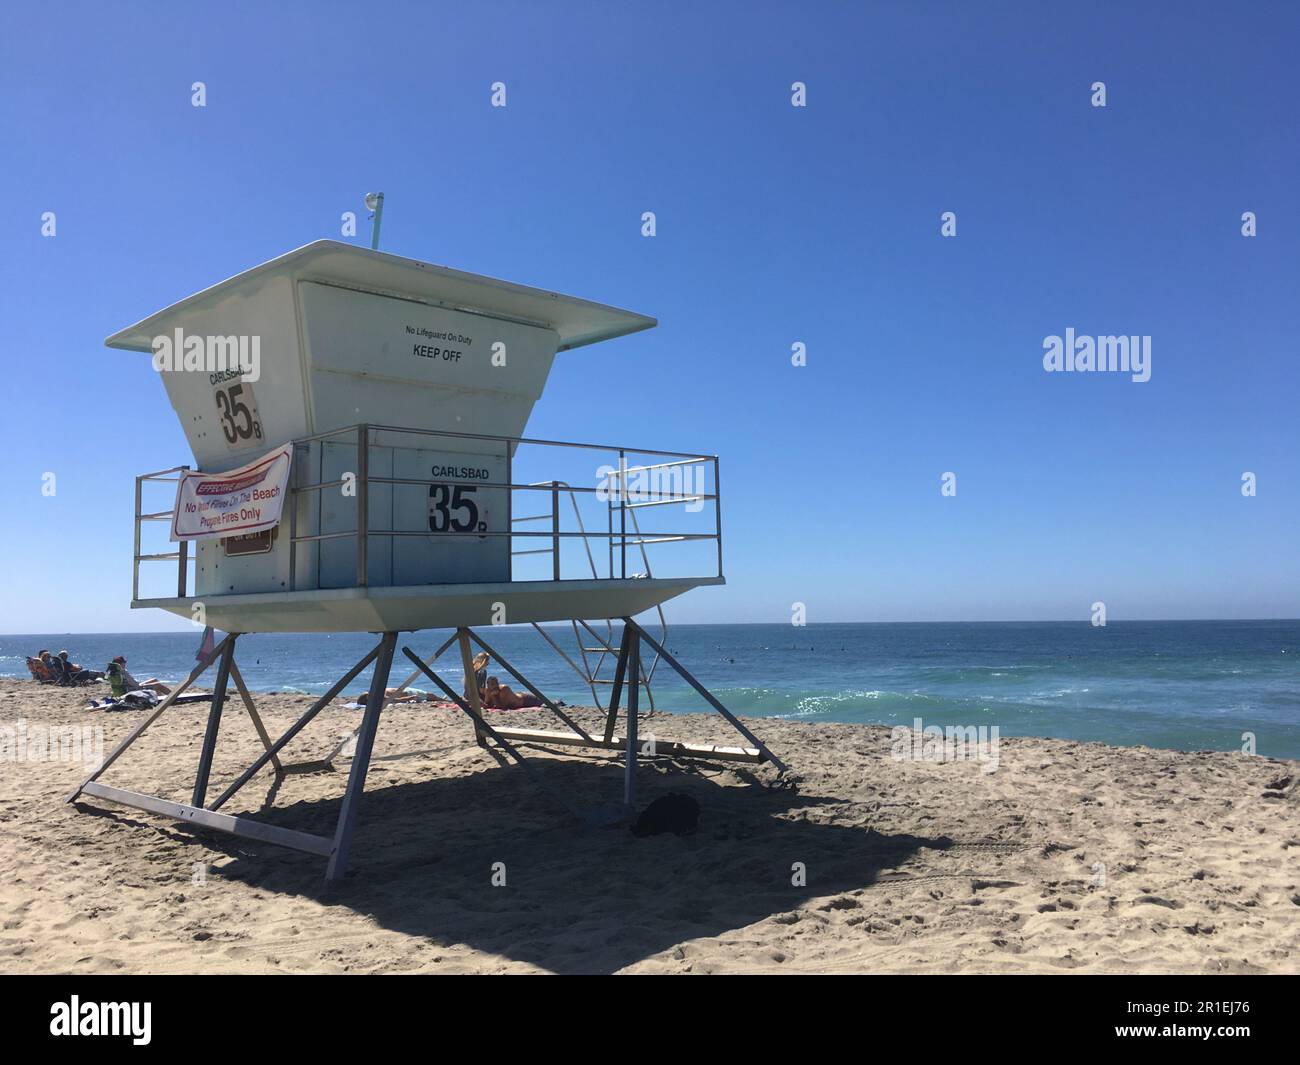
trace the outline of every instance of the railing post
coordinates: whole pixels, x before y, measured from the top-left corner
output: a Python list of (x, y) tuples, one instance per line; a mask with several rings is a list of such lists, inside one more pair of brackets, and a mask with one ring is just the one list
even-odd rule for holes
[[(507, 563), (508, 567), (507, 580), (513, 582), (513, 576), (513, 487), (507, 487), (506, 492), (506, 517), (505, 530), (512, 535), (507, 536)], [(512, 450), (509, 440), (505, 444), (506, 485), (513, 486), (513, 459)]]
[(627, 481), (627, 467), (626, 452), (620, 449), (619, 456), (619, 492), (620, 514), (620, 577), (626, 580), (626, 503)]
[(139, 569), (141, 537), (142, 477), (137, 476), (135, 480), (135, 511), (133, 565), (132, 584), (132, 598), (134, 602), (139, 599)]
[(551, 485), (552, 519), (553, 580), (557, 582), (561, 579), (560, 544), (559, 481), (552, 480)]
[(289, 573), (288, 586), (289, 592), (296, 591), (296, 553), (297, 513), (299, 501), (296, 484), (300, 450), (295, 446), (289, 474), (287, 497), (286, 502), (289, 508), (289, 536), (288, 559)]
[(177, 594), (179, 598), (185, 598), (187, 593), (188, 541), (181, 539), (178, 546), (178, 565)]
[(717, 575), (720, 579), (723, 575), (723, 556), (720, 499), (720, 482), (719, 459), (715, 455), (713, 459), (714, 473), (715, 520), (715, 533), (717, 545), (717, 563), (718, 571)]
[(368, 504), (369, 426), (363, 424), (358, 427), (358, 457), (357, 490), (358, 521), (357, 534), (357, 574), (356, 583), (358, 587), (366, 587), (368, 583)]

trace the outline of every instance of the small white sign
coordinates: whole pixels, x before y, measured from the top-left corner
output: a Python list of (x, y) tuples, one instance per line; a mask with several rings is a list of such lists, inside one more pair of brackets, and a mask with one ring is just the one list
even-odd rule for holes
[(171, 541), (217, 539), (272, 528), (280, 522), (292, 462), (293, 446), (287, 443), (250, 464), (219, 474), (184, 471), (179, 482), (171, 532)]

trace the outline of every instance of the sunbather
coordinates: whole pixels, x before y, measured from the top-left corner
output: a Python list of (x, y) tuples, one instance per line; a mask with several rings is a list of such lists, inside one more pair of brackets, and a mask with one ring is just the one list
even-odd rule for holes
[[(490, 660), (488, 654), (484, 652), (479, 652), (472, 661), (474, 685), (477, 691), (480, 705), (484, 705), (485, 691), (488, 680), (487, 673), (487, 666)], [(466, 682), (464, 688), (464, 694), (466, 701), (472, 703), (471, 694), (470, 678), (466, 676)]]
[[(507, 686), (501, 685), (497, 678), (487, 676), (487, 667), (491, 659), (486, 652), (480, 652), (472, 661), (473, 677), (478, 690), (480, 706), (486, 709), (498, 709), (509, 710), (540, 706), (540, 702), (534, 695), (520, 695)], [(465, 699), (470, 702), (470, 678), (466, 677)]]
[(40, 660), (51, 678), (51, 683), (66, 685), (71, 683), (71, 668), (66, 659), (67, 651), (59, 655), (53, 655), (47, 650), (39, 651)]
[(126, 659), (119, 654), (110, 662), (105, 672), (105, 676), (111, 687), (114, 695), (120, 695), (132, 690), (150, 690), (160, 695), (168, 695), (171, 689), (155, 677), (142, 681), (137, 681), (126, 668)]
[(36, 658), (28, 657), (26, 661), (32, 677), (36, 682), (46, 684), (55, 683), (55, 677), (49, 662), (50, 655), (48, 650), (41, 650)]
[(513, 710), (541, 706), (540, 701), (533, 695), (521, 695), (513, 691), (509, 686), (500, 685), (496, 677), (490, 677), (487, 681), (482, 704), (486, 709)]
[(65, 668), (64, 663), (59, 656), (53, 655), (48, 651), (42, 650), (40, 654), (41, 659), (47, 668), (52, 678), (52, 682), (56, 684), (65, 684)]
[(103, 679), (103, 673), (86, 669), (70, 660), (68, 650), (61, 650), (57, 657), (51, 660), (58, 683), (65, 685), (79, 685)]

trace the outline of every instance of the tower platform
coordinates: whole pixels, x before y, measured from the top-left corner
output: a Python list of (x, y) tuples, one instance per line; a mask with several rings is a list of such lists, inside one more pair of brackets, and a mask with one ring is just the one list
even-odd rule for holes
[(144, 599), (131, 602), (132, 609), (158, 608), (187, 619), (194, 617), (196, 606), (202, 606), (206, 623), (222, 631), (246, 633), (304, 633), (405, 631), (491, 625), (495, 614), (513, 623), (537, 623), (577, 619), (602, 620), (638, 615), (696, 587), (726, 584), (724, 577), (517, 581), (488, 584), (329, 589), (289, 592)]

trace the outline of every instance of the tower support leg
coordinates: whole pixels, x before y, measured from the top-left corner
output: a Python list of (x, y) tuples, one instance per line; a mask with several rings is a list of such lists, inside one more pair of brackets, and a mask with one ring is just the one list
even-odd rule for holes
[(618, 709), (628, 665), (629, 643), (631, 636), (631, 629), (625, 624), (622, 635), (613, 680), (604, 738), (605, 742), (611, 742), (616, 728)]
[(626, 649), (626, 662), (628, 673), (633, 679), (628, 689), (628, 700), (626, 737), (624, 805), (630, 809), (634, 807), (635, 799), (635, 775), (637, 766), (638, 740), (637, 736), (639, 695), (640, 640), (638, 634), (629, 627), (625, 629), (624, 645)]
[(204, 807), (209, 778), (221, 721), (222, 712), (229, 682), (238, 634), (232, 632), (224, 645), (223, 651), (218, 663), (218, 669), (194, 786), (191, 805), (200, 809)]
[(357, 744), (341, 809), (326, 874), (327, 880), (339, 880), (345, 875), (351, 840), (359, 809), (392, 663), (398, 632), (384, 632), (376, 660), (362, 725), (357, 737)]
[(737, 718), (656, 640), (631, 618), (623, 618), (625, 625), (637, 634), (644, 641), (699, 694), (782, 773), (787, 771), (788, 767), (775, 755)]
[(481, 708), (480, 692), (473, 667), (473, 658), (468, 629), (463, 627), (457, 629), (457, 634), (465, 679), (465, 693), (468, 703), (475, 712), (474, 723), (476, 745), (487, 748), (487, 739), (481, 726)]

